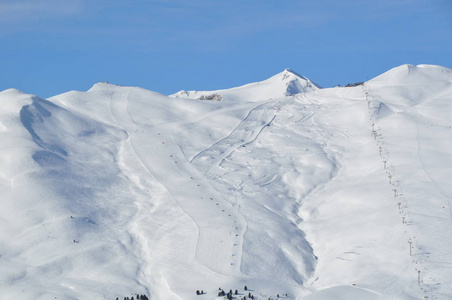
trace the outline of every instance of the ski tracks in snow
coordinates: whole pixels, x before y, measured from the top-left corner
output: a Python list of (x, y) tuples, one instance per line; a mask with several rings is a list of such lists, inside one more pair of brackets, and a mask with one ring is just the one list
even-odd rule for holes
[[(144, 198), (148, 197), (151, 188), (153, 188), (155, 179), (148, 171), (143, 162), (134, 150), (130, 140), (130, 134), (127, 128), (124, 127), (124, 124), (132, 125), (132, 121), (127, 113), (127, 102), (120, 99), (125, 96), (125, 92), (116, 95), (116, 91), (112, 96), (110, 103), (110, 111), (113, 117), (116, 121), (127, 134), (127, 138), (122, 141), (118, 151), (117, 160), (118, 166), (124, 174), (139, 190), (134, 192), (139, 194)], [(144, 264), (138, 272), (138, 278), (142, 278), (142, 283), (146, 289), (150, 286), (149, 281), (151, 279), (146, 276), (146, 272), (152, 259), (147, 241), (140, 227), (139, 223), (148, 212), (154, 210), (154, 206), (148, 201), (134, 201), (138, 209), (138, 215), (131, 223), (131, 228), (141, 246), (142, 251), (135, 255), (142, 256)], [(149, 290), (147, 294), (152, 294)], [(144, 173), (148, 176), (143, 176)]]
[(211, 167), (217, 166), (236, 149), (251, 143), (258, 138), (262, 131), (273, 122), (276, 116), (276, 111), (280, 109), (286, 102), (280, 101), (276, 102), (272, 101), (260, 105), (250, 110), (246, 117), (243, 119), (237, 127), (233, 129), (229, 135), (194, 156), (191, 160), (191, 162), (197, 165), (203, 165)]
[[(123, 146), (119, 165), (138, 186), (145, 190), (156, 181), (163, 185), (168, 193), (180, 208), (193, 222), (197, 228), (197, 240), (192, 263), (199, 263), (216, 273), (227, 275), (240, 275), (242, 237), (246, 227), (243, 217), (216, 191), (197, 169), (188, 162), (172, 138), (171, 133), (178, 124), (178, 122), (163, 124), (156, 127), (150, 126), (137, 125), (127, 111), (127, 106), (129, 105), (127, 91), (113, 95), (110, 106), (112, 114), (118, 123), (129, 135)], [(146, 204), (148, 210), (152, 205)]]
[[(292, 147), (290, 140), (292, 132), (286, 130), (287, 125), (296, 123), (302, 127), (312, 127), (308, 123), (316, 123), (315, 112), (316, 108), (312, 109), (306, 108), (300, 113), (299, 108), (283, 108), (289, 104), (293, 104), (298, 97), (279, 99), (272, 100), (252, 108), (239, 124), (225, 137), (197, 154), (193, 157), (192, 162), (204, 170), (207, 177), (216, 180), (217, 188), (232, 191), (236, 194), (234, 205), (240, 208), (242, 213), (246, 214), (249, 225), (247, 240), (254, 241), (247, 245), (246, 261), (242, 262), (244, 273), (253, 276), (261, 276), (255, 271), (260, 269), (259, 264), (266, 265), (268, 259), (273, 259), (274, 266), (287, 265), (279, 274), (279, 280), (287, 279), (301, 284), (312, 270), (313, 261), (311, 257), (312, 251), (301, 230), (297, 225), (301, 220), (298, 214), (300, 203), (288, 201), (287, 207), (276, 201), (272, 201), (272, 192), (266, 192), (262, 187), (269, 184), (280, 176), (275, 174), (271, 178), (265, 177), (274, 173), (297, 170), (293, 173), (299, 172), (301, 167), (307, 172), (314, 168), (315, 163), (310, 164), (296, 157), (302, 154), (295, 150), (295, 157), (281, 158), (277, 152), (277, 147)], [(287, 236), (292, 242), (291, 246), (282, 244), (275, 247), (270, 246), (271, 241), (266, 239), (266, 230), (255, 231), (262, 224), (271, 228), (268, 232), (271, 237), (271, 230), (278, 230), (279, 236)], [(306, 140), (309, 145), (314, 147), (315, 151), (310, 151), (309, 155), (320, 150), (321, 146), (314, 141), (310, 133), (306, 135), (293, 131), (294, 143)], [(241, 151), (241, 147), (250, 145), (245, 152), (249, 151), (253, 157), (248, 163), (241, 164), (234, 155), (235, 151)], [(293, 214), (291, 221), (293, 226), (286, 227), (279, 221), (278, 216), (282, 213), (281, 209), (289, 209)], [(263, 209), (269, 213), (269, 217), (264, 220), (254, 219), (252, 210)], [(328, 153), (320, 152), (320, 162), (331, 166), (335, 165), (333, 158)], [(269, 170), (268, 166), (275, 162), (280, 163), (284, 160), (284, 170), (275, 165), (275, 170)], [(301, 253), (306, 254), (302, 261), (291, 261), (291, 259)], [(269, 133), (261, 141), (265, 144), (260, 145), (259, 138), (268, 127)], [(323, 179), (328, 182), (335, 173), (336, 168), (332, 167), (331, 173)], [(282, 182), (280, 187), (273, 185), (268, 188), (277, 190), (286, 188), (286, 184)], [(243, 169), (228, 169), (229, 164), (239, 164)], [(311, 191), (303, 185), (303, 192), (296, 191), (306, 196)], [(281, 138), (284, 142), (275, 147), (270, 145)], [(291, 253), (290, 257), (282, 255), (275, 257), (273, 253)], [(287, 180), (293, 180), (294, 188), (298, 185), (298, 180), (294, 177)], [(256, 188), (244, 189), (242, 185), (245, 181), (247, 186)], [(306, 186), (320, 184), (309, 182)], [(257, 168), (254, 163), (263, 166)], [(266, 174), (262, 178), (257, 174)], [(297, 110), (293, 115), (291, 109)], [(275, 128), (269, 126), (275, 124)], [(264, 153), (268, 147), (268, 153)], [(295, 232), (300, 235), (294, 236)], [(317, 136), (317, 132), (312, 133)]]

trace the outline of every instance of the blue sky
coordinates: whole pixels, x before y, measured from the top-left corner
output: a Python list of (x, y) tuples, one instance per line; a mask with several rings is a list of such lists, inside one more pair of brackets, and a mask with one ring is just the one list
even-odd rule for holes
[(436, 64), (452, 68), (452, 0), (315, 0), (193, 0), (189, 1), (175, 0), (0, 0), (0, 90), (15, 88), (44, 97), (48, 97), (71, 90), (88, 90), (95, 82), (106, 81), (122, 85), (138, 86), (169, 95), (180, 90), (208, 90), (232, 87), (265, 79), (289, 67), (325, 87), (370, 79), (400, 64)]

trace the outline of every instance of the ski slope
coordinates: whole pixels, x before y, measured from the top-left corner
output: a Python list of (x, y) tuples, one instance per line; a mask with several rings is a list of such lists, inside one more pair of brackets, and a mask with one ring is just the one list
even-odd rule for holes
[(121, 299), (137, 294), (146, 294), (152, 299), (217, 299), (218, 288), (237, 290), (241, 296), (251, 293), (258, 299), (315, 299), (449, 299), (452, 295), (452, 236), (452, 190), (448, 180), (452, 174), (452, 70), (439, 66), (403, 64), (357, 87), (320, 89), (315, 83), (289, 69), (266, 80), (227, 90), (181, 92), (168, 96), (139, 88), (99, 83), (86, 92), (72, 91), (46, 99), (11, 89), (0, 92), (2, 107), (0, 111), (0, 193), (0, 299)]

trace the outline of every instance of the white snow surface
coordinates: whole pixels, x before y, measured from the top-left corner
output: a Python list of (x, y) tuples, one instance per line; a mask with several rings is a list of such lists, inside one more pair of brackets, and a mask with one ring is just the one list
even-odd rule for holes
[(183, 90), (169, 96), (172, 97), (177, 98), (181, 97), (202, 100), (213, 100), (220, 101), (224, 100), (230, 102), (253, 102), (266, 100), (283, 97), (316, 90), (320, 88), (316, 83), (288, 68), (282, 72), (266, 80), (259, 82), (247, 84), (239, 87), (229, 89), (210, 91), (187, 91)]
[[(11, 89), (0, 92), (0, 299), (113, 299), (145, 294), (151, 299), (224, 299), (217, 296), (219, 289), (238, 291), (237, 299), (251, 293), (258, 299), (324, 300), (329, 299), (452, 299), (452, 129), (452, 69), (430, 65), (404, 65), (393, 69), (359, 86), (321, 89), (308, 79), (288, 69), (267, 80), (232, 89), (207, 92), (182, 92), (169, 96), (139, 88), (99, 83), (86, 92), (73, 91), (46, 99)], [(205, 292), (198, 296), (196, 290)]]

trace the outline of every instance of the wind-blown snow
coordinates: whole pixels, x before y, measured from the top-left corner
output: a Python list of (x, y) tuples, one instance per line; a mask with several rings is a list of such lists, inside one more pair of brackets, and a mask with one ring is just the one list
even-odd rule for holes
[[(152, 299), (217, 299), (218, 288), (237, 290), (242, 296), (250, 292), (258, 299), (315, 299), (449, 299), (452, 295), (452, 202), (452, 189), (449, 183), (452, 173), (452, 70), (439, 66), (403, 64), (357, 87), (321, 89), (308, 79), (288, 69), (267, 80), (232, 89), (207, 92), (182, 92), (167, 96), (139, 88), (99, 83), (86, 92), (69, 92), (46, 100), (12, 89), (0, 92), (0, 152), (0, 299), (113, 299), (145, 293)], [(195, 290), (203, 290), (205, 294), (197, 296)]]

